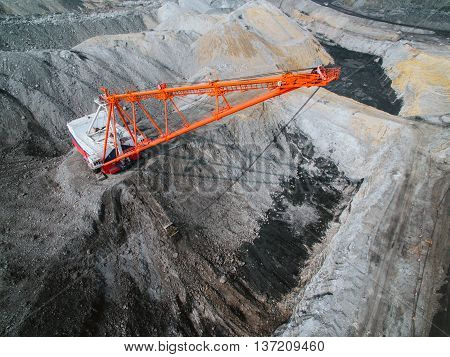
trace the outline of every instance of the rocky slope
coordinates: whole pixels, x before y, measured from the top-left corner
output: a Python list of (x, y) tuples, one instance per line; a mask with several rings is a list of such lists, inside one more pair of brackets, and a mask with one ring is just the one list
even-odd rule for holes
[[(65, 11), (58, 13), (46, 12), (40, 15), (26, 16), (13, 16), (9, 15), (0, 17), (0, 30), (2, 34), (0, 41), (0, 50), (9, 51), (18, 51), (42, 49), (67, 49), (87, 39), (97, 35), (114, 34), (144, 31), (153, 28), (156, 24), (155, 18), (157, 10), (161, 4), (157, 1), (147, 2), (130, 1), (122, 3), (120, 7), (101, 6), (94, 11), (85, 9), (84, 11)], [(14, 2), (28, 9), (33, 8), (28, 4), (23, 4), (19, 2)], [(71, 1), (61, 5), (68, 5), (70, 10), (75, 3)], [(55, 4), (52, 0), (48, 2)]]
[(406, 25), (414, 26), (418, 25), (432, 29), (450, 31), (450, 10), (448, 3), (429, 0), (423, 1), (413, 1), (415, 0), (401, 1), (371, 0), (339, 0), (335, 1), (330, 1), (331, 5), (342, 9), (351, 11), (380, 20), (393, 22)]
[[(320, 151), (328, 149), (334, 161), (351, 177), (365, 179), (345, 213), (340, 218), (341, 226), (334, 236), (316, 247), (317, 256), (311, 258), (311, 263), (320, 266), (298, 293), (294, 312), (288, 324), (277, 332), (284, 335), (424, 335), (429, 332), (437, 301), (430, 303), (429, 296), (435, 296), (435, 288), (444, 279), (449, 250), (445, 232), (448, 226), (445, 210), (448, 205), (448, 181), (444, 173), (448, 170), (448, 133), (443, 133), (441, 128), (425, 124), (418, 125), (368, 108), (363, 111), (353, 102), (344, 102), (328, 94), (323, 94), (317, 103), (311, 104), (310, 114), (314, 122), (304, 117), (299, 124), (299, 129), (316, 139), (315, 143)], [(339, 112), (332, 114), (330, 108), (340, 107)]]
[(37, 0), (23, 0), (19, 1), (11, 0), (0, 0), (0, 15), (18, 15), (22, 16), (33, 15), (39, 15), (69, 12), (80, 12), (92, 10), (98, 11), (107, 8), (113, 8), (129, 4), (132, 1), (114, 0)]
[[(127, 19), (139, 16), (138, 28), (98, 26), (108, 32), (76, 34), (69, 42), (50, 41), (46, 50), (41, 35), (2, 51), (0, 81), (1, 135), (8, 138), (1, 143), (3, 173), (0, 194), (1, 207), (0, 330), (2, 335), (320, 335), (427, 335), (437, 306), (436, 290), (442, 285), (449, 256), (448, 232), (448, 131), (437, 125), (400, 118), (334, 93), (353, 97), (380, 108), (393, 97), (382, 97), (382, 88), (390, 89), (388, 80), (375, 90), (366, 79), (381, 69), (381, 62), (360, 70), (366, 72), (353, 81), (349, 74), (340, 88), (320, 89), (297, 117), (292, 116), (313, 93), (303, 89), (250, 109), (147, 154), (133, 169), (99, 182), (70, 147), (64, 123), (91, 111), (99, 86), (120, 90), (151, 87), (161, 82), (186, 82), (219, 76), (225, 78), (333, 63), (333, 58), (306, 27), (322, 39), (331, 33), (330, 17), (322, 19), (309, 2), (286, 3), (280, 10), (265, 1), (195, 1), (165, 2), (142, 2), (144, 12), (136, 10), (139, 2), (129, 2), (99, 12), (98, 18)], [(405, 93), (400, 114), (407, 116), (414, 101), (405, 94), (408, 90), (420, 99), (425, 96), (396, 58), (389, 63), (389, 52), (363, 48), (363, 37), (382, 36), (382, 41), (397, 42), (393, 30), (388, 28), (377, 35), (369, 32), (370, 25), (355, 22), (353, 33), (343, 32), (338, 45), (380, 56), (396, 92)], [(438, 119), (447, 102), (436, 98), (436, 108), (419, 106), (420, 116)], [(186, 100), (182, 109), (190, 116), (202, 115), (209, 108)], [(390, 68), (398, 68), (407, 88), (402, 90)], [(170, 220), (179, 231), (172, 238), (163, 227)], [(65, 16), (66, 28), (80, 29), (77, 17), (74, 21)], [(420, 84), (439, 91), (440, 85), (427, 82)], [(85, 16), (96, 17), (97, 11), (79, 15), (89, 23)], [(292, 119), (286, 131), (279, 130)], [(261, 152), (253, 167), (246, 169)]]
[(387, 74), (392, 81), (392, 86), (398, 96), (402, 98), (404, 104), (399, 115), (406, 117), (417, 117), (437, 123), (448, 123), (448, 109), (450, 104), (449, 83), (444, 73), (448, 71), (450, 64), (448, 58), (449, 46), (448, 39), (435, 34), (431, 31), (377, 22), (344, 14), (334, 9), (321, 6), (315, 2), (308, 0), (289, 0), (282, 3), (282, 9), (289, 15), (298, 20), (299, 24), (307, 28), (325, 41), (330, 41), (350, 50), (372, 54), (381, 57)]

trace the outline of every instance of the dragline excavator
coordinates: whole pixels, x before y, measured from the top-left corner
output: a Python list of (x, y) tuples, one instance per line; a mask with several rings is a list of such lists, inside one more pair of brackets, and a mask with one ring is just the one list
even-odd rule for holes
[[(106, 174), (114, 174), (126, 168), (132, 161), (137, 159), (142, 151), (156, 146), (259, 103), (302, 87), (314, 87), (325, 86), (340, 76), (340, 68), (328, 68), (321, 66), (316, 68), (228, 80), (218, 80), (180, 85), (159, 84), (156, 89), (123, 93), (113, 93), (101, 87), (103, 93), (96, 102), (98, 106), (97, 112), (72, 121), (67, 124), (74, 145), (83, 156), (92, 170), (100, 170)], [(188, 118), (175, 102), (184, 98), (198, 99), (205, 97), (215, 101), (210, 111), (206, 116), (198, 118)], [(158, 116), (148, 108), (158, 103), (163, 106)], [(236, 95), (245, 92), (255, 93), (254, 98), (249, 99), (248, 95)], [(168, 118), (173, 116), (178, 117), (177, 121)]]

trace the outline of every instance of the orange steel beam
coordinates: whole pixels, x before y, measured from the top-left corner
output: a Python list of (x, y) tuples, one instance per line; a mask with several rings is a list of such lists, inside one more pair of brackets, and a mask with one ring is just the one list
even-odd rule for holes
[(165, 125), (165, 133), (166, 137), (167, 137), (169, 133), (168, 118), (168, 112), (167, 101), (168, 100), (164, 99), (164, 109)]
[(113, 101), (125, 101), (132, 102), (138, 99), (144, 99), (153, 98), (163, 100), (169, 96), (179, 96), (195, 94), (208, 94), (214, 96), (217, 88), (224, 92), (243, 91), (254, 89), (270, 89), (278, 86), (279, 82), (283, 88), (289, 86), (297, 88), (301, 87), (322, 86), (326, 85), (333, 80), (337, 79), (340, 73), (340, 68), (323, 68), (323, 78), (317, 73), (286, 73), (281, 75), (241, 80), (210, 81), (189, 86), (162, 88), (146, 91), (132, 92), (121, 94), (104, 95), (104, 99), (108, 102)]
[(126, 129), (132, 138), (135, 145), (137, 144), (137, 137), (134, 137), (132, 132), (129, 127), (127, 123), (127, 121), (124, 114), (126, 114), (125, 113), (121, 107), (122, 106), (116, 106), (119, 116)]
[[(135, 140), (137, 137), (137, 132), (136, 115), (136, 111), (135, 104), (136, 103), (132, 102), (132, 120), (134, 132)], [(137, 142), (137, 140), (134, 141)]]
[[(133, 118), (132, 118), (122, 109), (118, 105), (116, 108), (127, 118), (129, 122), (133, 124), (133, 128), (135, 128), (135, 132), (139, 133), (141, 136), (145, 138), (146, 137), (144, 133), (138, 128), (137, 127), (135, 116), (135, 112), (135, 108), (133, 108), (134, 103), (132, 103), (132, 111), (134, 111), (132, 114), (133, 114)], [(136, 142), (137, 140), (137, 134), (135, 134)], [(133, 139), (134, 141), (133, 135), (134, 134), (130, 134)]]
[[(161, 128), (159, 127), (154, 119), (150, 114), (140, 102), (141, 101), (137, 101), (137, 103), (140, 108), (152, 124), (161, 136), (162, 135), (163, 135)], [(134, 118), (134, 123), (136, 123), (136, 118)], [(134, 103), (133, 101), (132, 103)]]
[[(273, 76), (236, 80), (212, 81), (192, 85), (175, 87), (168, 87), (164, 84), (159, 85), (157, 90), (138, 91), (121, 94), (110, 94), (107, 89), (102, 88), (104, 94), (102, 98), (108, 105), (108, 125), (111, 120), (116, 126), (115, 107), (122, 121), (126, 123), (125, 116), (131, 121), (134, 131), (138, 130), (136, 123), (135, 102), (148, 118), (159, 133), (159, 137), (152, 139), (144, 137), (141, 142), (137, 142), (137, 137), (132, 135), (136, 146), (125, 151), (112, 160), (105, 162), (106, 149), (109, 129), (107, 124), (103, 156), (103, 166), (112, 165), (132, 156), (136, 157), (140, 152), (170, 140), (254, 105), (302, 87), (324, 86), (339, 78), (340, 68), (328, 68), (320, 67), (310, 73), (300, 72), (290, 72)], [(189, 123), (172, 98), (188, 95), (207, 95), (215, 97), (216, 103), (215, 109), (208, 117)], [(150, 98), (163, 101), (164, 107), (164, 117), (165, 131), (164, 133), (140, 101)], [(268, 90), (261, 95), (236, 105), (230, 105), (224, 95), (231, 92), (244, 92), (252, 90), (264, 90)], [(169, 131), (167, 100), (171, 101), (182, 119), (184, 127), (173, 131)], [(121, 106), (122, 101), (130, 103), (133, 111), (132, 117), (128, 116)], [(219, 97), (222, 97), (227, 107), (219, 108)], [(114, 126), (113, 132), (115, 137), (116, 131)], [(127, 130), (131, 132), (127, 124)]]
[(113, 107), (111, 103), (108, 107), (108, 112), (106, 128), (105, 133), (105, 138), (103, 148), (103, 161), (105, 160), (106, 154), (108, 138), (110, 126), (111, 113), (113, 109)]
[[(115, 112), (114, 108), (116, 107), (113, 107), (112, 112), (113, 130), (113, 136), (115, 151), (117, 157), (119, 152), (118, 150), (117, 141), (117, 136), (116, 121)], [(108, 138), (109, 137), (104, 138), (107, 140)], [(105, 160), (105, 158), (102, 159)]]
[(174, 101), (171, 97), (170, 100), (175, 109), (180, 117), (184, 125), (185, 126), (189, 126), (189, 122), (187, 120), (184, 114), (179, 110)]

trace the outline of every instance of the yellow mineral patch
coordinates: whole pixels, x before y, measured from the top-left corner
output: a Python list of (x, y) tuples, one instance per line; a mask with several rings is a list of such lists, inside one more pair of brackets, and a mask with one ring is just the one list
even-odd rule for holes
[(354, 130), (355, 136), (361, 138), (366, 144), (369, 148), (377, 147), (383, 143), (387, 138), (388, 132), (389, 130), (389, 135), (392, 135), (392, 130), (396, 130), (394, 125), (389, 125), (390, 123), (383, 120), (374, 120), (373, 113), (368, 114), (363, 112), (359, 112), (354, 114), (351, 118), (351, 122), (350, 127)]
[(278, 46), (268, 43), (264, 39), (263, 41), (266, 46), (278, 57), (277, 62), (278, 68), (281, 70), (287, 70), (298, 69), (312, 66), (318, 58), (319, 62), (325, 65), (333, 63), (333, 59), (328, 54), (313, 38), (307, 39), (300, 45)]
[(194, 52), (199, 64), (205, 66), (212, 64), (216, 59), (220, 59), (221, 63), (236, 64), (240, 63), (246, 65), (251, 64), (252, 69), (261, 68), (276, 68), (280, 70), (290, 70), (314, 66), (321, 63), (326, 65), (334, 61), (312, 36), (306, 31), (297, 26), (280, 13), (271, 14), (264, 6), (250, 7), (243, 12), (245, 25), (238, 21), (219, 25), (198, 39), (195, 45)]
[(412, 58), (398, 63), (394, 70), (398, 72), (398, 76), (394, 79), (392, 84), (395, 89), (405, 93), (404, 104), (401, 114), (405, 116), (436, 115), (441, 115), (450, 111), (450, 60), (444, 57), (432, 55), (416, 50), (412, 50), (413, 54)]
[(203, 36), (197, 41), (196, 52), (197, 57), (200, 64), (204, 64), (215, 58), (224, 56), (228, 57), (245, 58), (255, 57), (258, 53), (252, 44), (255, 41), (257, 41), (257, 36), (251, 32), (245, 31), (242, 27), (235, 23), (223, 26), (219, 32), (217, 28)]
[(258, 7), (252, 7), (245, 9), (244, 14), (246, 22), (252, 27), (260, 33), (262, 37), (273, 42), (277, 42), (278, 43), (288, 41), (294, 39), (297, 41), (307, 38), (304, 32), (296, 25), (290, 21), (284, 14), (271, 12), (265, 7), (260, 6)]

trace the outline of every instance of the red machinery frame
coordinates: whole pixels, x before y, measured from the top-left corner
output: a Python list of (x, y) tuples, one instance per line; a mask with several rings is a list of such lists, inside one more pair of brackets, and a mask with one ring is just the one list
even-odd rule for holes
[[(254, 105), (302, 87), (325, 86), (334, 80), (338, 79), (340, 74), (340, 67), (330, 68), (319, 67), (309, 72), (291, 72), (270, 76), (235, 80), (213, 81), (184, 86), (170, 87), (165, 84), (160, 84), (157, 89), (151, 90), (130, 92), (121, 94), (112, 94), (105, 88), (101, 88), (104, 93), (101, 98), (105, 103), (108, 111), (103, 152), (103, 163), (102, 170), (106, 173), (118, 172), (117, 164), (127, 158), (133, 160), (138, 158), (140, 152), (170, 140)], [(187, 118), (175, 103), (174, 98), (189, 95), (207, 95), (215, 98), (215, 108), (209, 116), (198, 120), (189, 122)], [(145, 107), (142, 101), (151, 98), (161, 101), (164, 107), (164, 128), (160, 127), (154, 118)], [(133, 140), (134, 146), (125, 150), (119, 155), (116, 137), (116, 127), (119, 119)], [(231, 105), (225, 95), (232, 92), (246, 92), (253, 90), (268, 90), (256, 97), (238, 104)], [(157, 138), (150, 139), (137, 127), (137, 110), (142, 111), (158, 134)], [(173, 106), (182, 123), (182, 127), (174, 130), (169, 129), (169, 103)], [(113, 159), (105, 162), (108, 141), (111, 131), (114, 141), (116, 155)], [(123, 107), (123, 103), (129, 103), (131, 107), (131, 115)]]

